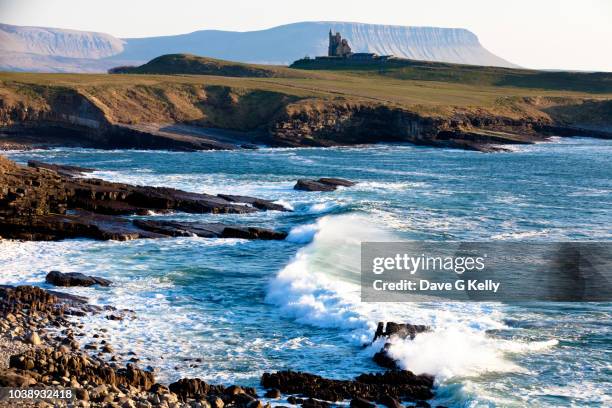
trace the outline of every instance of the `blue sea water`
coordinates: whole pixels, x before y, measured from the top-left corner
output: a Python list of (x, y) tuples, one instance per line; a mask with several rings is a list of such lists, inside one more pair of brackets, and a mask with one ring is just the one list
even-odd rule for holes
[[(380, 320), (432, 325), (434, 331), (417, 336), (413, 341), (396, 341), (390, 350), (407, 370), (436, 374), (437, 392), (434, 404), (456, 407), (505, 407), (612, 406), (611, 303), (560, 304), (444, 303), (362, 303), (359, 299), (359, 246), (361, 241), (404, 240), (610, 240), (612, 236), (612, 141), (573, 138), (516, 148), (513, 152), (492, 154), (401, 145), (384, 145), (321, 149), (262, 149), (255, 151), (168, 152), (59, 149), (8, 153), (9, 157), (22, 163), (30, 159), (97, 168), (92, 177), (138, 184), (170, 186), (196, 192), (242, 194), (277, 200), (294, 212), (265, 212), (243, 215), (150, 214), (150, 218), (233, 222), (291, 231), (287, 240), (279, 242), (192, 238), (106, 242), (71, 240), (59, 242), (0, 242), (0, 283), (43, 284), (48, 270), (75, 271), (106, 277), (117, 283), (109, 288), (80, 288), (67, 290), (90, 298), (93, 303), (135, 310), (137, 318), (112, 322), (96, 316), (87, 319), (85, 329), (91, 338), (99, 327), (107, 327), (111, 345), (127, 359), (131, 350), (141, 357), (140, 365), (158, 367), (161, 381), (171, 381), (186, 376), (197, 376), (211, 382), (257, 385), (262, 372), (283, 369), (300, 370), (335, 378), (351, 378), (361, 373), (381, 370), (370, 360), (381, 344), (365, 347)], [(357, 181), (357, 186), (324, 193), (293, 191), (296, 178), (341, 177)]]

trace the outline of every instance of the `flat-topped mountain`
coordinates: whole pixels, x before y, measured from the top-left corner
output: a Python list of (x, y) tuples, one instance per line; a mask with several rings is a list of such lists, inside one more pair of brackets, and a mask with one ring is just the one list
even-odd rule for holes
[(104, 33), (40, 27), (17, 26), (5, 24), (0, 24), (0, 52), (5, 53), (21, 53), (59, 57), (96, 59), (108, 57), (121, 53), (123, 49), (124, 41)]
[(329, 30), (340, 31), (350, 43), (354, 52), (371, 52), (383, 55), (390, 54), (403, 58), (491, 66), (511, 67), (515, 65), (491, 53), (480, 44), (476, 35), (468, 30), (451, 28), (395, 26), (344, 22), (300, 22), (261, 30), (242, 32), (214, 30), (205, 30), (179, 35), (120, 39), (108, 34), (50, 28), (13, 26), (5, 24), (0, 25), (0, 70), (47, 72), (102, 72), (119, 65), (140, 65), (162, 54), (189, 53), (213, 58), (252, 63), (286, 65), (305, 56), (323, 55), (327, 52)]

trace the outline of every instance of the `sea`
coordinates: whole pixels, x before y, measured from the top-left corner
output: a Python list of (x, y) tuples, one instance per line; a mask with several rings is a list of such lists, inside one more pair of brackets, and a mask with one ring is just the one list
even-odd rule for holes
[[(376, 145), (330, 148), (261, 148), (257, 150), (184, 152), (65, 148), (6, 152), (7, 156), (23, 164), (30, 159), (96, 168), (88, 177), (143, 185), (166, 186), (197, 192), (250, 195), (273, 200), (294, 211), (273, 211), (242, 215), (188, 214), (150, 214), (142, 218), (223, 222), (266, 227), (290, 232), (285, 241), (257, 241), (188, 237), (120, 242), (76, 239), (53, 242), (0, 241), (0, 284), (31, 284), (48, 288), (43, 279), (48, 271), (80, 272), (113, 280), (111, 287), (69, 288), (61, 290), (90, 298), (90, 303), (132, 310), (134, 317), (115, 322), (98, 315), (84, 318), (85, 345), (102, 327), (120, 358), (127, 361), (135, 352), (141, 366), (154, 368), (160, 381), (171, 382), (183, 377), (198, 377), (212, 383), (258, 386), (261, 373), (285, 369), (298, 370), (338, 379), (349, 379), (365, 372), (381, 372), (371, 358), (382, 346), (381, 340), (370, 344), (379, 320), (429, 325), (433, 329), (412, 339), (393, 341), (390, 352), (404, 369), (435, 375), (436, 395), (431, 406), (464, 407), (612, 407), (612, 303), (553, 303), (453, 302), (441, 300), (415, 303), (362, 302), (360, 296), (360, 244), (364, 241), (426, 240), (431, 241), (608, 241), (612, 239), (612, 141), (586, 138), (553, 138), (550, 142), (513, 147), (511, 152), (490, 153), (401, 145)], [(359, 184), (331, 192), (305, 192), (292, 189), (297, 179), (325, 177), (343, 177)]]

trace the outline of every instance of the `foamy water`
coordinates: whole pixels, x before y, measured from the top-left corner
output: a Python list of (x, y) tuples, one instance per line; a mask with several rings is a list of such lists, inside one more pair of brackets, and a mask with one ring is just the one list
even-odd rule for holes
[[(610, 406), (610, 304), (555, 304), (509, 305), (493, 303), (362, 303), (359, 291), (360, 243), (365, 240), (559, 240), (574, 239), (609, 240), (612, 202), (611, 165), (612, 142), (583, 139), (560, 139), (554, 143), (519, 147), (516, 152), (491, 155), (472, 152), (402, 146), (377, 146), (360, 149), (263, 149), (258, 151), (185, 153), (67, 149), (10, 153), (15, 160), (36, 159), (98, 168), (91, 176), (129, 183), (170, 186), (196, 192), (246, 194), (271, 199), (295, 211), (240, 215), (154, 214), (147, 216), (197, 221), (219, 220), (287, 230), (290, 236), (283, 242), (183, 238), (121, 242), (68, 241), (45, 243), (0, 241), (0, 284), (44, 284), (44, 275), (51, 270), (82, 272), (111, 279), (115, 284), (108, 288), (73, 288), (61, 290), (89, 297), (93, 303), (134, 310), (137, 318), (111, 322), (98, 315), (88, 318), (86, 329), (90, 339), (101, 324), (109, 329), (110, 342), (126, 359), (130, 350), (142, 357), (141, 365), (161, 368), (159, 379), (169, 382), (183, 376), (197, 376), (215, 382), (257, 385), (261, 372), (292, 368), (341, 379), (379, 370), (370, 358), (382, 345), (380, 340), (368, 347), (378, 320), (431, 325), (432, 332), (419, 334), (413, 341), (395, 340), (389, 351), (402, 367), (420, 373), (436, 374), (437, 396), (433, 404), (463, 407), (498, 406)], [(358, 182), (357, 186), (326, 193), (293, 191), (297, 177), (344, 177)], [(202, 358), (201, 364), (184, 360)]]

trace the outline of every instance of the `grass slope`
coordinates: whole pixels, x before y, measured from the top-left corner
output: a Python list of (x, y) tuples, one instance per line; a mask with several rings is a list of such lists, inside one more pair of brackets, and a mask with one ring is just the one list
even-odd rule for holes
[[(449, 117), (458, 112), (469, 112), (486, 115), (498, 115), (510, 118), (541, 117), (551, 113), (573, 117), (579, 114), (585, 124), (593, 117), (601, 124), (608, 124), (611, 102), (585, 111), (585, 100), (611, 100), (610, 74), (558, 73), (411, 61), (408, 65), (395, 62), (384, 70), (361, 66), (346, 70), (331, 66), (329, 70), (306, 70), (283, 67), (243, 64), (184, 55), (171, 55), (157, 58), (146, 65), (155, 66), (168, 75), (143, 74), (139, 75), (0, 73), (0, 107), (23, 106), (37, 109), (49, 104), (49, 95), (70, 90), (84, 96), (101, 110), (113, 122), (130, 124), (149, 123), (200, 123), (223, 127), (246, 129), (260, 125), (283, 109), (312, 109), (329, 104), (358, 104), (383, 105), (404, 109), (423, 116)], [(185, 72), (206, 72), (205, 76)], [(192, 67), (190, 71), (180, 68), (186, 65)]]
[(120, 73), (133, 74), (159, 74), (174, 75), (178, 74), (199, 75), (216, 75), (232, 77), (276, 77), (291, 76), (296, 73), (290, 71), (286, 67), (258, 65), (227, 61), (187, 54), (170, 54), (160, 56), (138, 67), (119, 67), (109, 70), (110, 73), (116, 74)]
[(389, 77), (402, 80), (435, 81), (487, 86), (513, 87), (539, 89), (575, 91), (597, 93), (612, 93), (612, 73), (602, 72), (592, 72), (542, 71), (534, 70), (492, 67), (410, 60), (406, 59), (391, 59), (386, 61), (354, 62), (349, 59), (325, 60), (304, 59), (296, 62), (290, 66), (297, 69), (337, 71), (350, 72), (361, 75)]

